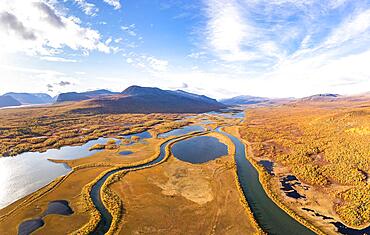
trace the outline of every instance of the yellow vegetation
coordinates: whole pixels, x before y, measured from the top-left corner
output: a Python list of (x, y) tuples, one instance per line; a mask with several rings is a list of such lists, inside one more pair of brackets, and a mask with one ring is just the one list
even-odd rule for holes
[[(350, 226), (360, 226), (370, 223), (368, 211), (362, 208), (369, 207), (370, 190), (363, 190), (368, 187), (367, 177), (370, 173), (370, 140), (367, 133), (370, 128), (370, 109), (368, 105), (355, 104), (338, 104), (337, 109), (335, 104), (299, 104), (276, 107), (252, 109), (247, 113), (245, 125), (240, 130), (242, 137), (250, 142), (255, 156), (269, 158), (289, 168), (292, 173), (297, 176), (300, 180), (313, 186), (325, 187), (331, 184), (350, 186), (350, 191), (338, 192), (337, 199), (333, 204), (336, 211), (342, 220)], [(355, 215), (358, 219), (354, 220)], [(367, 198), (367, 202), (363, 198)]]

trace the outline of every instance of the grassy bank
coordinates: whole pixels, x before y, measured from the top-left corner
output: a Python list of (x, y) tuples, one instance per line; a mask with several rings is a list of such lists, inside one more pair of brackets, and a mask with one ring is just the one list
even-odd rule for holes
[[(108, 186), (118, 181), (122, 176), (128, 172), (133, 171), (141, 170), (146, 168), (153, 167), (166, 161), (170, 154), (170, 148), (175, 142), (196, 136), (206, 134), (202, 133), (195, 132), (179, 138), (177, 137), (173, 138), (177, 140), (175, 140), (169, 144), (166, 148), (166, 156), (162, 161), (150, 166), (142, 167), (136, 169), (124, 170), (118, 172), (110, 176), (103, 185), (101, 191), (101, 197), (105, 206), (112, 215), (112, 223), (108, 234), (112, 234), (119, 229), (119, 225), (120, 219), (123, 215), (123, 204), (119, 196), (114, 193)], [(160, 153), (160, 149), (158, 149), (156, 153), (150, 158), (143, 161), (132, 164), (127, 164), (110, 169), (102, 173), (90, 183), (83, 188), (82, 197), (87, 212), (88, 210), (91, 214), (89, 222), (81, 228), (71, 234), (89, 234), (95, 230), (101, 218), (101, 216), (99, 212), (94, 205), (90, 195), (92, 187), (106, 174), (113, 170), (118, 169), (124, 167), (135, 167), (135, 166), (148, 163), (154, 160), (158, 157)], [(163, 143), (169, 140), (171, 140), (167, 138)]]
[(232, 153), (233, 159), (233, 166), (234, 180), (240, 197), (240, 201), (246, 212), (250, 221), (252, 222), (258, 232), (255, 234), (266, 234), (259, 225), (255, 218), (247, 201), (245, 197), (244, 193), (240, 184), (237, 172), (237, 167), (235, 159), (236, 148), (232, 141), (224, 135), (220, 135), (224, 142), (227, 143), (228, 149), (229, 154)]
[[(259, 180), (264, 189), (264, 190), (269, 198), (277, 205), (288, 214), (297, 221), (305, 226), (317, 234), (321, 235), (325, 235), (327, 233), (325, 233), (311, 223), (284, 204), (279, 198), (275, 192), (271, 190), (270, 180), (270, 176), (263, 166), (262, 166), (253, 158), (250, 144), (249, 142), (242, 139), (241, 138), (242, 142), (246, 145), (245, 151), (246, 157), (248, 160), (254, 167), (258, 172), (259, 178)], [(238, 134), (238, 138), (240, 139), (240, 137)]]

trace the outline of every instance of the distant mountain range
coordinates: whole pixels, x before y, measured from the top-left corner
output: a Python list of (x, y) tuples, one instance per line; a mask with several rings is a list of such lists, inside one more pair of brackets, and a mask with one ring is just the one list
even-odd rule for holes
[(223, 103), (223, 104), (230, 105), (239, 105), (256, 104), (270, 101), (272, 99), (262, 97), (258, 97), (245, 95), (240, 95), (242, 96), (238, 96), (227, 99), (223, 99), (219, 101)]
[[(244, 95), (218, 101), (209, 97), (188, 92), (181, 90), (164, 90), (153, 87), (130, 86), (121, 92), (114, 92), (104, 89), (82, 92), (72, 92), (62, 93), (55, 97), (49, 95), (44, 93), (20, 93), (10, 92), (0, 96), (0, 108), (3, 107), (27, 105), (50, 104), (57, 103), (67, 106), (72, 112), (89, 113), (91, 112), (96, 113), (197, 113), (220, 110), (227, 107), (241, 105), (274, 105), (295, 102), (309, 102), (332, 101), (346, 99), (362, 99), (364, 95), (360, 96), (344, 96), (330, 93), (318, 94), (298, 99), (292, 98), (285, 98), (277, 99)], [(370, 92), (365, 94), (370, 97)]]
[(227, 105), (273, 105), (286, 103), (293, 102), (308, 102), (329, 101), (333, 101), (338, 99), (345, 98), (345, 96), (342, 96), (338, 94), (326, 93), (322, 94), (318, 94), (310, 96), (297, 99), (298, 98), (274, 98), (258, 97), (245, 95), (233, 97), (233, 98), (219, 100), (224, 104)]
[(18, 106), (22, 105), (26, 105), (43, 104), (53, 103), (53, 98), (49, 95), (45, 93), (21, 93), (9, 92), (0, 97), (2, 101), (0, 104), (0, 107)]
[(2, 107), (19, 106), (22, 104), (17, 100), (10, 96), (6, 95), (2, 95), (1, 97), (0, 95), (0, 108)]
[(98, 113), (198, 113), (218, 110), (228, 107), (214, 99), (201, 95), (194, 94), (179, 90), (175, 91), (163, 90), (158, 88), (150, 87), (130, 86), (122, 92), (118, 94), (117, 93), (105, 95), (98, 95), (80, 102), (74, 105), (79, 107), (72, 111), (82, 113), (91, 113), (89, 112)]
[(342, 96), (338, 94), (326, 93), (322, 94), (318, 94), (306, 97), (299, 99), (302, 101), (323, 101), (336, 100), (337, 98), (341, 98)]

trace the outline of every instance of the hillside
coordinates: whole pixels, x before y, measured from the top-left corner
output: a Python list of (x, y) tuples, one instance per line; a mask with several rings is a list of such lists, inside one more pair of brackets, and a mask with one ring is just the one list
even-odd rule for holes
[(76, 92), (71, 92), (63, 93), (59, 94), (55, 101), (58, 103), (62, 102), (75, 101), (79, 101), (86, 100), (101, 96), (112, 95), (117, 94), (119, 93), (109, 91), (104, 89), (100, 89), (102, 90), (98, 90), (83, 92), (80, 93)]
[(226, 107), (224, 104), (220, 103), (215, 100), (208, 97), (181, 91), (168, 91), (157, 88), (132, 86), (124, 90), (121, 94), (117, 95), (95, 97), (95, 98), (74, 104), (77, 108), (73, 111), (77, 112), (112, 113), (198, 113), (218, 110)]
[[(258, 108), (248, 110), (244, 124), (240, 129), (241, 136), (250, 143), (252, 157), (257, 161), (266, 160), (273, 162), (273, 169), (276, 174), (268, 179), (272, 188), (281, 200), (286, 200), (288, 206), (299, 213), (302, 207), (317, 211), (324, 215), (339, 219), (348, 226), (365, 228), (370, 224), (369, 189), (368, 178), (370, 171), (369, 153), (370, 149), (369, 141), (370, 127), (370, 98), (365, 96), (352, 96), (337, 98), (329, 95), (326, 101), (298, 102), (272, 108)], [(292, 201), (287, 192), (285, 197), (281, 195), (282, 178), (288, 175), (293, 175), (303, 184), (308, 188), (302, 188), (297, 184), (294, 190), (305, 199)], [(364, 231), (355, 230), (359, 234), (368, 234)]]
[(51, 96), (45, 93), (20, 93), (10, 92), (3, 95), (10, 96), (21, 103), (22, 104), (43, 104), (52, 103), (53, 99)]
[(21, 103), (12, 97), (7, 95), (2, 95), (4, 96), (0, 96), (0, 108), (3, 107), (16, 106), (20, 106), (21, 104)]
[(301, 101), (333, 101), (337, 99), (342, 97), (341, 95), (337, 94), (327, 93), (323, 93), (325, 94), (318, 94), (302, 98)]

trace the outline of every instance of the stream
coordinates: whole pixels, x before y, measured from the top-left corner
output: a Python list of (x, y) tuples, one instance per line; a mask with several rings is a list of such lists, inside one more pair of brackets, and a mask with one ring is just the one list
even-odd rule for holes
[(171, 143), (177, 139), (178, 138), (171, 139), (163, 143), (160, 147), (160, 152), (159, 156), (155, 159), (147, 163), (129, 167), (124, 167), (111, 171), (107, 173), (93, 186), (91, 190), (90, 195), (95, 206), (101, 215), (101, 219), (96, 229), (90, 234), (105, 234), (109, 229), (112, 222), (112, 216), (104, 205), (100, 194), (101, 188), (104, 183), (107, 179), (107, 178), (113, 174), (123, 170), (134, 169), (150, 166), (155, 164), (161, 161), (165, 158), (166, 154), (166, 149), (167, 145)]
[(222, 131), (218, 128), (216, 131), (230, 138), (236, 147), (235, 158), (237, 169), (237, 175), (245, 197), (250, 207), (257, 222), (262, 229), (269, 234), (298, 234), (302, 235), (309, 234), (316, 234), (294, 219), (278, 206), (268, 197), (259, 180), (258, 173), (252, 164), (247, 160), (245, 152), (245, 146), (239, 139), (232, 135)]
[[(230, 138), (236, 147), (235, 159), (237, 164), (237, 170), (238, 176), (243, 192), (254, 215), (258, 223), (264, 231), (270, 234), (314, 234), (314, 233), (291, 217), (279, 207), (268, 197), (259, 181), (258, 173), (251, 163), (246, 159), (245, 152), (245, 146), (239, 139), (227, 133), (222, 131), (218, 128), (216, 131)], [(111, 171), (106, 174), (94, 185), (90, 194), (94, 204), (102, 216), (102, 218), (93, 234), (105, 234), (109, 229), (112, 222), (112, 217), (108, 210), (105, 208), (100, 195), (100, 191), (102, 186), (109, 176), (121, 170), (134, 169), (153, 165), (164, 159), (166, 146), (174, 140), (174, 139), (167, 141), (160, 146), (160, 154), (156, 159), (148, 163), (130, 167), (125, 167)], [(182, 143), (181, 141), (176, 144)]]

